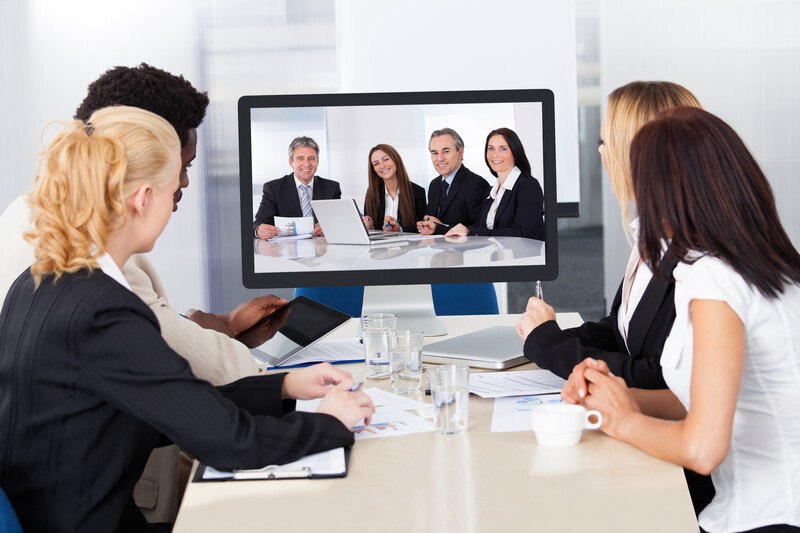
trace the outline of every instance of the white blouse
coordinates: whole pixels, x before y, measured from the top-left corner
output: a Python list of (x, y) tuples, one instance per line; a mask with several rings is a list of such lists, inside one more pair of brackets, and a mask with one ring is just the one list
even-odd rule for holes
[(514, 166), (506, 178), (502, 186), (500, 184), (499, 179), (497, 182), (490, 190), (489, 197), (493, 199), (493, 202), (487, 214), (486, 223), (486, 227), (491, 230), (493, 228), (495, 216), (500, 203), (506, 191), (511, 191), (521, 174), (520, 169)]
[[(626, 302), (624, 297), (625, 291), (623, 290), (623, 299), (617, 313), (617, 326), (619, 331), (627, 346), (629, 324), (638, 305), (641, 300), (646, 289), (653, 276), (653, 274), (647, 263), (641, 260), (637, 245), (639, 228), (639, 219), (635, 218), (630, 224), (631, 233), (634, 244), (630, 254), (626, 271), (626, 275), (623, 281), (623, 289), (626, 284), (631, 284)], [(636, 262), (631, 273), (633, 279), (628, 279), (628, 270), (631, 270), (631, 265)]]
[(663, 349), (661, 362), (666, 383), (688, 410), (690, 406), (690, 392), (693, 351), (693, 332), (688, 303), (695, 299), (724, 301), (743, 321), (745, 333), (745, 356), (740, 389), (734, 416), (730, 448), (725, 459), (711, 474), (717, 495), (699, 517), (700, 527), (711, 532), (729, 532), (746, 530), (770, 524), (786, 524), (800, 526), (800, 286), (788, 284), (778, 299), (767, 299), (724, 262), (706, 255), (692, 264), (680, 263), (674, 271), (676, 319)]

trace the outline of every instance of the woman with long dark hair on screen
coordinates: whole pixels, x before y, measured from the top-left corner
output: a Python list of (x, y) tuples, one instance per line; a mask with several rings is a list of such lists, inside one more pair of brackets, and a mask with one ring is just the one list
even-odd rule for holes
[[(170, 349), (160, 334), (156, 317), (129, 286), (120, 269), (132, 254), (150, 251), (174, 210), (174, 195), (180, 188), (181, 148), (175, 129), (160, 116), (137, 108), (119, 106), (96, 111), (87, 122), (72, 121), (43, 152), (40, 173), (28, 198), (33, 229), (27, 236), (35, 245), (35, 263), (18, 277), (7, 294), (0, 316), (0, 481), (26, 531), (147, 531), (151, 529), (133, 502), (133, 490), (152, 448), (174, 442), (208, 465), (224, 469), (259, 468), (354, 442), (350, 427), (374, 411), (368, 396), (347, 391), (353, 378), (329, 366), (307, 372), (246, 377), (218, 389), (194, 376), (186, 360)], [(293, 399), (325, 396), (317, 413), (295, 413)]]
[[(639, 131), (630, 149), (633, 183), (641, 223), (637, 246), (643, 261), (657, 272), (660, 263), (673, 259), (679, 263), (674, 270), (676, 317), (660, 360), (669, 390), (631, 392), (623, 380), (612, 375), (601, 360), (584, 372), (588, 385), (583, 403), (603, 413), (603, 431), (652, 455), (703, 473), (710, 473), (717, 493), (712, 501), (699, 515), (699, 524), (704, 531), (800, 531), (800, 380), (800, 256), (781, 224), (770, 184), (738, 135), (718, 117), (697, 108), (680, 108), (667, 111)], [(566, 385), (562, 396), (571, 403), (579, 399), (572, 383)], [(664, 242), (672, 242), (665, 253)]]
[(485, 146), (485, 161), (492, 174), (498, 178), (497, 182), (490, 190), (489, 196), (484, 201), (483, 208), (475, 224), (471, 226), (458, 224), (449, 230), (445, 235), (454, 236), (478, 235), (483, 236), (513, 236), (544, 240), (543, 213), (543, 191), (537, 180), (531, 176), (531, 167), (523, 146), (517, 134), (509, 128), (499, 128), (488, 133)]
[[(416, 220), (421, 220), (425, 213), (426, 207), (425, 189), (410, 180), (402, 159), (395, 148), (387, 144), (378, 144), (370, 150), (368, 157), (368, 188), (365, 196), (364, 207), (365, 223), (369, 229), (380, 229), (397, 232), (417, 232)], [(379, 224), (383, 227), (375, 227)]]

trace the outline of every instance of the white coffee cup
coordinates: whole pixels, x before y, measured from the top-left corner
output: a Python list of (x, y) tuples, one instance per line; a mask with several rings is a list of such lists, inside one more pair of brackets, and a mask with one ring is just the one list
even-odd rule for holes
[[(575, 445), (579, 442), (584, 429), (598, 429), (602, 424), (602, 416), (600, 412), (595, 410), (587, 410), (582, 406), (570, 404), (543, 404), (533, 406), (531, 413), (532, 426), (539, 444), (543, 446), (559, 447)], [(595, 422), (590, 421), (590, 417), (597, 417)]]

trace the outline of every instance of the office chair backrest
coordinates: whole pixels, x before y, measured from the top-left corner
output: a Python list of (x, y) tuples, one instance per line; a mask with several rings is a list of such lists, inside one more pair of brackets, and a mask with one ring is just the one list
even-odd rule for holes
[(17, 516), (12, 507), (10, 502), (1, 488), (0, 491), (0, 532), (7, 533), (22, 533), (22, 529)]

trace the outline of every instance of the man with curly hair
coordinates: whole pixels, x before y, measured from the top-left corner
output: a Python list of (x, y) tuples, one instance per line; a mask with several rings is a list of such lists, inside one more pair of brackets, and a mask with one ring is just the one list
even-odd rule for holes
[[(272, 295), (246, 301), (231, 313), (220, 315), (198, 311), (186, 312), (186, 319), (170, 306), (158, 275), (146, 255), (140, 254), (132, 257), (121, 270), (132, 289), (150, 308), (158, 319), (162, 334), (169, 346), (188, 361), (195, 375), (216, 385), (222, 385), (259, 372), (248, 348), (234, 338), (285, 301)], [(94, 111), (108, 106), (123, 105), (141, 108), (160, 115), (175, 128), (181, 143), (181, 160), (180, 189), (174, 194), (174, 211), (183, 194), (180, 190), (189, 186), (188, 169), (196, 156), (197, 130), (203, 119), (209, 102), (207, 95), (198, 91), (184, 78), (143, 63), (135, 67), (117, 67), (110, 69), (89, 85), (87, 95), (76, 111), (76, 118), (87, 121)], [(169, 523), (175, 520), (183, 488), (180, 473), (180, 452), (175, 445), (154, 450), (134, 493), (135, 500), (150, 523)], [(4, 301), (9, 288), (15, 279), (34, 262), (33, 247), (24, 240), (23, 233), (30, 229), (28, 206), (24, 195), (16, 199), (0, 216), (0, 241), (5, 257), (0, 267), (0, 302)]]

